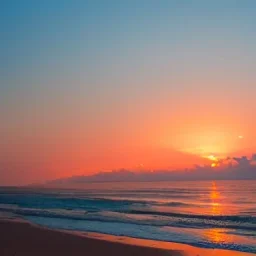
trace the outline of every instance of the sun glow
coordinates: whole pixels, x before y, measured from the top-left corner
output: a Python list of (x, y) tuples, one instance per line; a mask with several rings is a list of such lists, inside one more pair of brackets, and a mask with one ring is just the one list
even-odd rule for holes
[(211, 167), (215, 168), (213, 167), (217, 167), (217, 163), (213, 163), (212, 162)]
[(212, 155), (208, 155), (203, 158), (205, 158), (209, 159), (212, 163), (211, 164), (212, 169), (213, 168), (218, 166), (219, 164), (219, 158), (211, 154)]
[(207, 159), (213, 162), (219, 162), (220, 159), (224, 159), (233, 152), (239, 151), (241, 148), (241, 144), (244, 139), (244, 135), (238, 131), (238, 128), (230, 127), (228, 125), (221, 127), (207, 126), (197, 127), (199, 126), (190, 127), (183, 131), (181, 127), (181, 131), (177, 132), (179, 134), (172, 139), (173, 147), (178, 149), (183, 152), (199, 156), (205, 159)]
[(208, 159), (212, 161), (218, 161), (218, 158), (217, 157), (213, 155), (211, 155), (207, 156)]

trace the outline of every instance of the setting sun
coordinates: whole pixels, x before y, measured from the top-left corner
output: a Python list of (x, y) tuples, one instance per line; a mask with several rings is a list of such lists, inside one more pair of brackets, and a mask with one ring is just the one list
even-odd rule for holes
[(207, 158), (210, 160), (214, 161), (218, 161), (218, 158), (217, 157), (213, 155), (209, 155)]

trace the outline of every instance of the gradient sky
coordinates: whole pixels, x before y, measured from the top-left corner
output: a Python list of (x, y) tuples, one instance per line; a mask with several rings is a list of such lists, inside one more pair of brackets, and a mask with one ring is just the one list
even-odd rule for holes
[(206, 162), (205, 156), (213, 155), (219, 157), (250, 154), (256, 152), (256, 100), (256, 4), (254, 0), (178, 1), (167, 0), (153, 1), (96, 1), (47, 0), (41, 1), (17, 1), (11, 0), (1, 3), (0, 84), (0, 130), (1, 134), (0, 155), (0, 184), (21, 184), (74, 175), (89, 174), (102, 170), (129, 168), (134, 170), (183, 168)]

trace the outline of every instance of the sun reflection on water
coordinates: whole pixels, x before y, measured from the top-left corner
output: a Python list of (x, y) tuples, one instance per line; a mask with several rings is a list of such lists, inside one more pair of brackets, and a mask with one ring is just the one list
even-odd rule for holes
[(210, 194), (211, 206), (210, 213), (213, 215), (221, 215), (223, 210), (222, 207), (222, 205), (220, 201), (221, 197), (220, 193), (215, 182), (212, 182), (211, 190)]
[[(210, 189), (210, 193), (209, 195), (211, 203), (210, 206), (210, 214), (214, 216), (223, 214), (223, 206), (221, 202), (221, 194), (217, 186), (216, 182), (212, 182)], [(206, 229), (204, 233), (205, 236), (207, 240), (208, 240), (215, 243), (223, 243), (227, 242), (228, 238), (227, 234), (225, 233), (225, 229), (215, 228), (211, 228), (213, 229)]]
[(225, 233), (225, 229), (213, 228), (211, 229), (207, 229), (204, 233), (204, 234), (207, 239), (208, 240), (215, 243), (222, 243), (227, 242), (227, 235)]

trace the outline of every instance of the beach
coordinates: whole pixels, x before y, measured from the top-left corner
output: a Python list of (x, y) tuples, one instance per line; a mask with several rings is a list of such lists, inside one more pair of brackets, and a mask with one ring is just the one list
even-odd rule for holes
[(96, 239), (74, 235), (68, 233), (51, 230), (44, 228), (40, 228), (29, 224), (29, 223), (13, 221), (0, 221), (0, 256), (32, 256), (36, 255), (41, 256), (45, 255), (49, 256), (54, 255), (63, 255), (61, 256), (76, 255), (78, 256), (83, 255), (120, 255), (124, 256), (133, 255), (145, 255), (149, 256), (157, 255), (161, 256), (170, 255), (177, 256), (182, 254), (175, 251), (170, 252), (165, 250), (154, 248), (135, 246)]
[(254, 254), (223, 250), (206, 249), (198, 248), (187, 245), (174, 243), (151, 241), (121, 237), (107, 236), (107, 235), (83, 233), (54, 230), (33, 225), (27, 222), (15, 220), (0, 220), (0, 256), (32, 256), (36, 255), (41, 256), (45, 255), (49, 256), (54, 255), (60, 255), (64, 256), (73, 255), (91, 255), (95, 256), (102, 255), (119, 255), (126, 256), (130, 255), (163, 256), (167, 255), (172, 256), (202, 256), (206, 255), (215, 256), (219, 255), (226, 256), (245, 256), (254, 255)]

